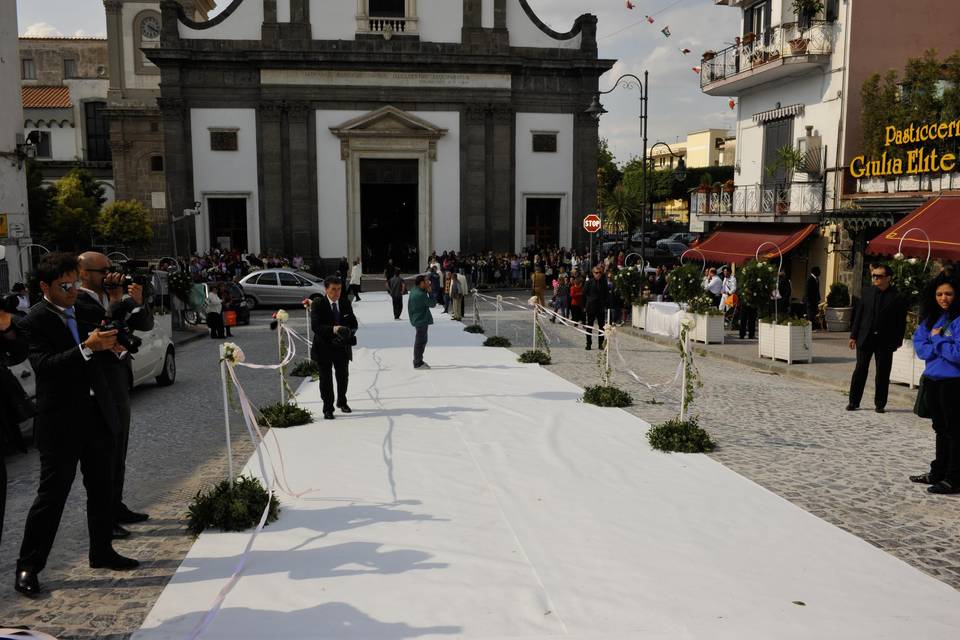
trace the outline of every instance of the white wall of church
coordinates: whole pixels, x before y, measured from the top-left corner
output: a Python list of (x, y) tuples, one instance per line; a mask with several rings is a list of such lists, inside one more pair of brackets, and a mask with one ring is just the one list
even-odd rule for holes
[(277, 0), (276, 4), (277, 12), (277, 21), (280, 23), (289, 23), (291, 18), (290, 0)]
[[(571, 209), (573, 174), (573, 138), (574, 116), (568, 114), (517, 113), (516, 118), (516, 223), (517, 234), (515, 239), (518, 250), (526, 245), (526, 197), (558, 197), (562, 198), (560, 218), (560, 244), (569, 248), (572, 238), (572, 214)], [(532, 139), (533, 132), (557, 132), (557, 153), (533, 152)]]
[(445, 0), (420, 0), (417, 4), (417, 12), (419, 20), (420, 39), (424, 42), (460, 43), (462, 39), (463, 11), (463, 3), (459, 1)]
[[(245, 197), (247, 201), (248, 250), (258, 254), (260, 249), (259, 206), (257, 161), (258, 157), (256, 121), (256, 111), (252, 109), (191, 109), (192, 150), (194, 178), (194, 199), (203, 203), (202, 214), (196, 219), (196, 228), (198, 248), (205, 249), (211, 246), (207, 200), (211, 197)], [(238, 151), (212, 151), (210, 145), (209, 128), (236, 128), (238, 132)]]
[(192, 29), (180, 22), (179, 27), (180, 38), (187, 39), (247, 40), (260, 40), (264, 16), (263, 1), (247, 1), (241, 3), (237, 9), (221, 23), (208, 29)]
[(494, 28), (495, 24), (495, 0), (483, 0), (482, 5), (482, 28)]
[[(566, 40), (556, 40), (542, 31), (538, 27), (529, 17), (521, 6), (519, 0), (507, 0), (507, 25), (509, 33), (510, 46), (515, 47), (579, 49), (581, 44), (581, 38), (579, 34), (574, 38)], [(555, 31), (563, 33), (569, 31), (570, 25), (560, 27), (552, 27)]]
[(159, 89), (160, 76), (155, 74), (149, 75), (136, 74), (135, 55), (142, 55), (134, 49), (136, 40), (133, 28), (136, 17), (143, 11), (147, 10), (159, 15), (159, 2), (146, 2), (144, 3), (126, 3), (122, 5), (122, 36), (124, 44), (123, 50), (125, 87), (129, 89), (148, 89), (155, 90)]
[(357, 24), (356, 16), (357, 10), (357, 0), (310, 0), (310, 16), (313, 40), (355, 40)]
[(447, 135), (440, 139), (437, 144), (437, 159), (433, 164), (433, 224), (432, 235), (435, 245), (430, 249), (460, 251), (460, 116), (458, 112), (420, 111), (412, 114), (448, 131)]

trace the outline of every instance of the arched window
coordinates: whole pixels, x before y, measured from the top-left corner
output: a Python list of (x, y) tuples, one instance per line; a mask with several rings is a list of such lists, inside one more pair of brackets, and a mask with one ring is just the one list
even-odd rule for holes
[(143, 52), (144, 49), (156, 48), (160, 47), (161, 17), (157, 11), (141, 11), (134, 19), (133, 29), (135, 72), (141, 75), (159, 75), (159, 70), (146, 56)]

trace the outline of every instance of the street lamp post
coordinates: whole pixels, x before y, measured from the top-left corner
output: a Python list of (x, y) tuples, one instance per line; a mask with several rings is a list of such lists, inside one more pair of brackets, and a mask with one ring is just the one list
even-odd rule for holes
[(643, 183), (643, 209), (641, 217), (641, 257), (644, 257), (645, 249), (645, 225), (647, 214), (647, 194), (649, 190), (647, 182), (648, 175), (647, 168), (647, 134), (649, 89), (648, 82), (648, 72), (644, 71), (643, 80), (632, 74), (625, 74), (618, 78), (610, 90), (599, 92), (594, 95), (591, 104), (585, 111), (597, 120), (607, 111), (600, 102), (600, 96), (611, 93), (621, 85), (629, 89), (637, 88), (641, 92), (640, 103), (640, 129), (643, 145), (643, 163), (642, 167)]

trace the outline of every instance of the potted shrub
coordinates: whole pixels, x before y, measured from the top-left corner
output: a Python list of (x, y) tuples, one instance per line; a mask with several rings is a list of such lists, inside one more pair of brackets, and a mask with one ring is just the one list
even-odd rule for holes
[(704, 291), (687, 302), (687, 317), (692, 317), (695, 323), (690, 334), (692, 340), (706, 344), (723, 344), (725, 335), (723, 314), (713, 303), (713, 299)]
[(723, 187), (722, 189), (724, 193), (728, 193), (732, 194), (735, 190), (735, 182), (732, 178), (723, 183)]
[(789, 41), (792, 56), (806, 55), (809, 39), (803, 37), (799, 37)]
[(704, 62), (712, 60), (716, 57), (716, 52), (712, 51), (713, 50), (709, 50), (702, 54), (702, 59)]
[(808, 29), (812, 21), (824, 8), (824, 4), (822, 0), (793, 0), (792, 3), (793, 12), (797, 15), (800, 29)]
[(756, 35), (754, 32), (748, 32), (742, 37), (741, 42), (743, 45), (747, 46), (751, 45), (755, 41)]
[(758, 329), (759, 333), (759, 357), (782, 360), (792, 364), (797, 361), (813, 362), (813, 349), (812, 326), (808, 320), (789, 318), (782, 319), (778, 318), (775, 324), (773, 318), (769, 317), (760, 321)]
[(710, 193), (712, 186), (712, 178), (709, 173), (705, 173), (701, 175), (698, 191), (701, 193)]
[(835, 332), (849, 332), (853, 311), (850, 300), (849, 289), (846, 284), (837, 282), (832, 284), (826, 299), (827, 305), (825, 312), (825, 319), (828, 331)]

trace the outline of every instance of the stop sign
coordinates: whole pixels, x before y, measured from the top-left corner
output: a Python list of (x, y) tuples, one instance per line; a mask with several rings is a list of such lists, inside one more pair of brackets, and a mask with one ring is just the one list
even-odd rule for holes
[(595, 214), (589, 214), (584, 218), (583, 225), (585, 230), (589, 233), (596, 233), (600, 231), (602, 227), (601, 218)]

